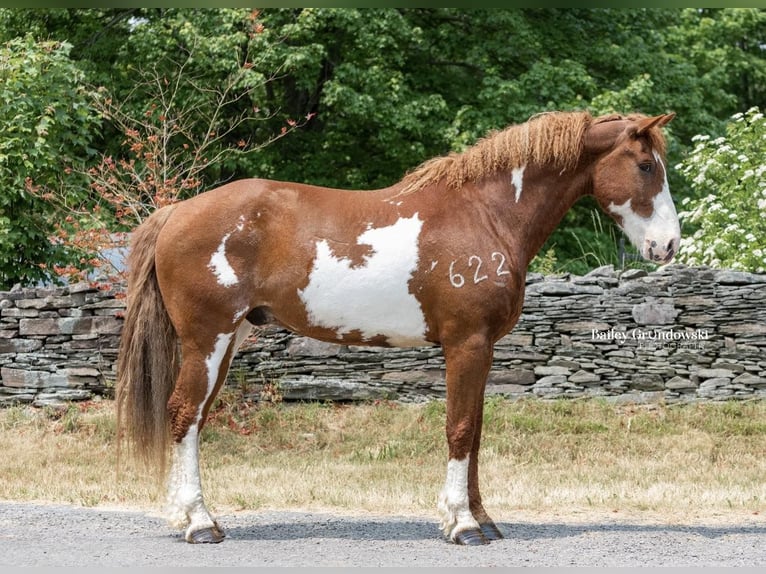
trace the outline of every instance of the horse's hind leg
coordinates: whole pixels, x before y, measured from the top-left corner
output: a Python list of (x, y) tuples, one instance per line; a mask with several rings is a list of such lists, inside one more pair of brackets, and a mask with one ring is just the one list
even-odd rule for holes
[(210, 407), (227, 374), (230, 362), (239, 345), (250, 330), (250, 324), (244, 321), (236, 330), (212, 335), (206, 343), (201, 336), (197, 336), (195, 341), (182, 341), (182, 365), (176, 386), (168, 404), (173, 441), (172, 462), (168, 483), (168, 518), (175, 527), (186, 528), (185, 539), (191, 543), (218, 543), (225, 537), (223, 530), (213, 518), (205, 506), (202, 491), (199, 463), (199, 435)]

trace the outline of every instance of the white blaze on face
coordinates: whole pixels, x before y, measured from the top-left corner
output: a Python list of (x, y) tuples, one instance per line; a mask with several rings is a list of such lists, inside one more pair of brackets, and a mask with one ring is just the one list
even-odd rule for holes
[(219, 284), (224, 287), (230, 287), (238, 283), (238, 278), (235, 271), (229, 262), (226, 256), (226, 243), (231, 235), (231, 232), (223, 237), (217, 249), (212, 255), (209, 262), (208, 267), (215, 275)]
[(363, 265), (354, 267), (350, 259), (335, 257), (326, 239), (316, 242), (316, 254), (308, 285), (298, 293), (305, 306), (310, 323), (335, 330), (339, 336), (358, 330), (366, 341), (383, 335), (392, 346), (418, 346), (428, 344), (425, 340), (426, 324), (419, 302), (409, 291), (409, 282), (418, 265), (418, 240), (423, 223), (416, 214), (409, 218), (401, 218), (391, 226), (368, 229), (357, 238), (357, 245), (369, 245), (373, 252), (364, 258)]
[(663, 170), (664, 181), (662, 191), (653, 198), (653, 213), (648, 217), (642, 217), (633, 211), (630, 199), (621, 205), (609, 204), (609, 210), (621, 217), (623, 230), (645, 259), (663, 262), (669, 261), (678, 249), (680, 238), (680, 226), (674, 204), (670, 194), (666, 171), (663, 163), (657, 152), (653, 152), (657, 163)]
[(512, 170), (512, 183), (515, 189), (515, 200), (518, 204), (522, 192), (523, 182), (523, 174), (526, 166), (521, 166)]

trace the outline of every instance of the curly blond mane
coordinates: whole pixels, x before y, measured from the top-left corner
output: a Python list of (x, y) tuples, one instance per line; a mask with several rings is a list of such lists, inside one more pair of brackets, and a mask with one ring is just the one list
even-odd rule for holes
[[(401, 183), (403, 187), (399, 195), (411, 193), (442, 180), (451, 188), (459, 188), (468, 181), (476, 181), (500, 171), (520, 167), (529, 163), (550, 164), (560, 169), (572, 168), (582, 154), (584, 132), (591, 124), (624, 119), (635, 119), (643, 116), (635, 114), (627, 117), (613, 114), (593, 118), (588, 112), (546, 112), (532, 117), (525, 123), (508, 127), (500, 131), (492, 132), (461, 153), (452, 153), (426, 161), (405, 176)], [(664, 140), (658, 130), (651, 130), (649, 135), (654, 148), (664, 154)]]

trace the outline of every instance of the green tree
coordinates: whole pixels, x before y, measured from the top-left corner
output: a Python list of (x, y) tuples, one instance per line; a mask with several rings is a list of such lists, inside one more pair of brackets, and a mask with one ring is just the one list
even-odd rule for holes
[(698, 76), (697, 82), (705, 84), (710, 90), (701, 106), (709, 113), (716, 114), (721, 120), (738, 111), (744, 111), (754, 106), (761, 106), (766, 99), (766, 59), (763, 48), (766, 37), (766, 11), (762, 8), (732, 8), (696, 9), (689, 8), (681, 11), (681, 17), (677, 24), (669, 30), (668, 40), (685, 60), (696, 69)]
[(281, 108), (291, 117), (301, 117), (311, 113), (316, 117), (297, 137), (283, 140), (253, 160), (251, 171), (270, 177), (350, 188), (365, 189), (388, 185), (398, 180), (404, 173), (434, 153), (447, 150), (441, 130), (450, 117), (443, 95), (424, 88), (420, 76), (412, 67), (424, 43), (424, 31), (409, 20), (406, 11), (387, 9), (304, 9), (264, 11), (265, 33), (256, 40), (254, 49), (264, 54), (271, 68), (281, 65), (282, 75), (270, 87), (265, 104), (271, 109)]
[(686, 197), (682, 202), (684, 209), (679, 215), (684, 223), (684, 233), (679, 251), (679, 260), (692, 265), (706, 265), (761, 272), (766, 271), (766, 165), (763, 161), (766, 136), (766, 119), (760, 109), (753, 107), (745, 113), (736, 113), (727, 125), (726, 135), (714, 138), (704, 134), (694, 137), (695, 147), (686, 159), (676, 167), (688, 179), (696, 198)]
[[(126, 234), (159, 207), (189, 198), (219, 183), (221, 175), (232, 165), (236, 166), (242, 157), (262, 149), (301, 128), (311, 116), (300, 121), (289, 120), (272, 135), (261, 141), (254, 138), (263, 123), (272, 123), (276, 113), (263, 113), (247, 104), (262, 93), (272, 78), (246, 53), (223, 50), (214, 70), (204, 67), (210, 73), (216, 72), (216, 83), (202, 81), (198, 62), (210, 56), (211, 47), (195, 35), (201, 31), (187, 30), (189, 51), (180, 46), (176, 59), (165, 58), (135, 71), (133, 89), (121, 99), (102, 87), (93, 101), (94, 108), (117, 134), (120, 146), (112, 153), (105, 153), (83, 173), (89, 184), (84, 192), (73, 191), (64, 186), (46, 190), (45, 196), (61, 211), (63, 223), (55, 224), (56, 235), (85, 254), (82, 265), (69, 265), (58, 273), (70, 281), (90, 277), (109, 283), (123, 272), (108, 255), (125, 246)], [(255, 11), (246, 16), (253, 35), (263, 32)], [(242, 133), (238, 141), (233, 135)]]
[(40, 188), (61, 186), (76, 187), (77, 170), (73, 169), (74, 164), (95, 153), (90, 144), (99, 120), (90, 107), (91, 95), (82, 87), (83, 73), (69, 58), (70, 44), (56, 42), (37, 42), (27, 37), (18, 38), (0, 46), (0, 285), (6, 289), (18, 282), (29, 283), (48, 277), (52, 266), (70, 261), (73, 255), (64, 244), (52, 240), (51, 206), (34, 192)]
[[(244, 141), (267, 141), (291, 123), (311, 118), (301, 130), (253, 153), (230, 155), (204, 170), (202, 189), (235, 177), (257, 176), (360, 189), (389, 185), (425, 159), (467, 146), (490, 130), (525, 121), (530, 115), (547, 110), (587, 109), (594, 113), (642, 111), (649, 114), (675, 110), (678, 116), (666, 131), (669, 137), (669, 166), (681, 161), (694, 134), (722, 135), (727, 117), (765, 101), (764, 9), (385, 9), (273, 8), (258, 14), (246, 9), (102, 9), (0, 10), (0, 38), (11, 39), (28, 31), (38, 37), (70, 41), (71, 53), (90, 84), (105, 86), (116, 102), (129, 102), (124, 111), (137, 118), (151, 105), (152, 93), (135, 84), (146, 71), (167, 77), (177, 64), (193, 53), (186, 67), (197, 87), (223, 86), (236, 70), (248, 65), (235, 99), (221, 112), (221, 125), (232, 125), (232, 119), (257, 109), (262, 122), (226, 132), (219, 142), (221, 151)], [(580, 273), (599, 263), (616, 261), (615, 239), (620, 236), (608, 217), (599, 214), (594, 202), (585, 200), (574, 208), (544, 248), (566, 269)], [(94, 145), (102, 154), (119, 156), (123, 136), (108, 123)], [(669, 171), (671, 190), (678, 199), (694, 193), (676, 170)], [(198, 94), (191, 85), (178, 91), (176, 98), (183, 109), (193, 109)], [(197, 138), (204, 136), (205, 122), (199, 122)]]

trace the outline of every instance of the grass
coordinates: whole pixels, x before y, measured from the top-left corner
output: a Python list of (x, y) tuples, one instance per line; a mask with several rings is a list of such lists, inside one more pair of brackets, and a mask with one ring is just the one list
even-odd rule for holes
[[(524, 513), (561, 516), (616, 513), (622, 516), (653, 516), (664, 520), (733, 519), (766, 513), (766, 402), (748, 402), (663, 406), (616, 406), (603, 401), (510, 401), (491, 397), (486, 403), (481, 475), (484, 504), (499, 521)], [(223, 393), (202, 436), (203, 485), (209, 505), (215, 512), (266, 509), (326, 510), (435, 516), (435, 501), (445, 474), (444, 403), (436, 401), (421, 405), (382, 403), (351, 406), (315, 403), (295, 405), (242, 402), (232, 390)], [(0, 500), (50, 501), (89, 506), (119, 506), (161, 509), (164, 493), (147, 471), (123, 460), (117, 473), (113, 403), (104, 401), (71, 405), (63, 409), (37, 409), (19, 406), (0, 410)]]

